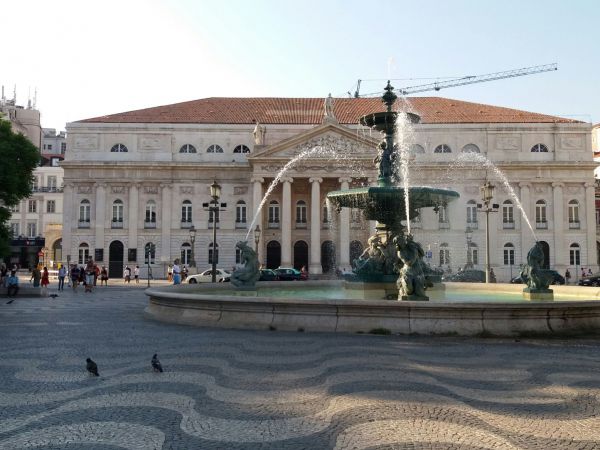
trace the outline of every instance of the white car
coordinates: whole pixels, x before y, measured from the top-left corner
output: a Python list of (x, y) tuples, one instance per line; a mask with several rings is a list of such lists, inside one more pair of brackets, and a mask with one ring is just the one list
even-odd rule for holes
[[(187, 282), (191, 284), (200, 283), (208, 283), (212, 282), (212, 269), (208, 269), (198, 274), (188, 276)], [(226, 271), (222, 269), (216, 269), (216, 282), (230, 282), (231, 273)]]

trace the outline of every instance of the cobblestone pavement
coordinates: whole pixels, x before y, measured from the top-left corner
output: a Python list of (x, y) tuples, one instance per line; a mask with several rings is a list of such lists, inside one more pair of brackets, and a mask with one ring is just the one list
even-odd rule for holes
[[(0, 448), (91, 449), (330, 449), (600, 449), (600, 340), (538, 340), (438, 338), (242, 331), (188, 327), (153, 322), (142, 315), (146, 302), (141, 286), (98, 288), (92, 294), (61, 292), (57, 299), (17, 299), (12, 305), (0, 298)], [(88, 376), (84, 369), (86, 356), (97, 361), (101, 377)], [(166, 372), (154, 373), (150, 366), (151, 355), (157, 351)]]

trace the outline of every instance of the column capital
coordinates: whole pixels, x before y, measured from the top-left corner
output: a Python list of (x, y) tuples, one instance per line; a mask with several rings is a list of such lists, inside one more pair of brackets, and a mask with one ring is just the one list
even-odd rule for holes
[(323, 178), (315, 177), (311, 177), (310, 179), (309, 177), (309, 182), (312, 183), (321, 183), (323, 182)]
[(564, 183), (562, 182), (553, 182), (552, 185), (553, 188), (562, 188), (564, 187)]
[(264, 178), (262, 177), (252, 177), (251, 180), (251, 182), (256, 183), (264, 183)]
[(161, 183), (160, 182), (159, 187), (164, 190), (167, 189), (172, 189), (172, 187), (173, 187), (171, 183)]
[(283, 183), (293, 183), (294, 181), (293, 177), (289, 177), (283, 177), (279, 180)]
[(134, 188), (139, 189), (141, 188), (142, 184), (140, 181), (133, 181), (129, 183), (130, 188)]
[(521, 182), (517, 184), (520, 186), (518, 187), (522, 188), (526, 188), (530, 189), (531, 187), (531, 183), (527, 182)]
[(96, 182), (95, 184), (95, 188), (97, 189), (99, 188), (106, 189), (107, 185), (107, 183), (105, 182)]
[(594, 188), (595, 190), (596, 184), (593, 182), (587, 182), (583, 184), (586, 189), (589, 188)]
[(345, 177), (341, 177), (337, 180), (341, 183), (346, 182), (350, 183), (352, 180), (352, 178), (347, 176)]

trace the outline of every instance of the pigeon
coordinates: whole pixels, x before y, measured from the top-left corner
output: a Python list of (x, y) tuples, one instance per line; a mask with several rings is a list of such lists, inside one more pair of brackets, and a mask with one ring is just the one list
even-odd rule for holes
[(14, 299), (11, 300), (5, 303), (8, 304), (12, 304), (14, 301)]
[(51, 294), (48, 296), (54, 299), (58, 297), (60, 297), (56, 294)]
[(155, 372), (163, 372), (163, 369), (161, 364), (157, 356), (157, 354), (154, 354), (151, 361), (151, 364)]
[(87, 358), (86, 361), (86, 368), (88, 372), (96, 376), (99, 376), (97, 364), (92, 360), (89, 358)]

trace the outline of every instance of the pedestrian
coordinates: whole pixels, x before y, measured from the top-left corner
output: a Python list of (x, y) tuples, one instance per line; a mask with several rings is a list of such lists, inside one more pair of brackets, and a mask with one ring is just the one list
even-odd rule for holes
[(42, 285), (41, 293), (42, 297), (47, 297), (48, 295), (49, 275), (49, 273), (47, 267), (43, 267), (43, 272), (41, 276), (41, 287)]
[(33, 287), (38, 287), (40, 286), (41, 274), (40, 270), (36, 267), (34, 267), (31, 272), (31, 274), (30, 283), (32, 280), (33, 284)]
[(99, 266), (96, 264), (94, 264), (94, 280), (93, 285), (96, 286), (97, 284), (97, 280), (99, 276), (100, 272)]
[(101, 286), (102, 286), (103, 282), (105, 286), (107, 286), (108, 278), (108, 272), (105, 266), (102, 266), (102, 268), (100, 272)]
[(181, 278), (180, 274), (181, 270), (179, 264), (179, 260), (175, 260), (172, 268), (173, 274), (173, 282), (176, 286), (177, 285), (181, 283)]
[(568, 285), (570, 281), (571, 275), (569, 270), (567, 267), (565, 274), (565, 278), (567, 286)]
[(584, 278), (586, 277), (585, 267), (584, 269), (582, 266), (581, 271), (581, 277)]
[(169, 264), (167, 270), (167, 276), (168, 282), (172, 282), (173, 280), (173, 268), (171, 264)]
[(183, 268), (181, 272), (181, 281), (184, 282), (187, 278), (188, 274), (188, 270), (186, 266), (183, 266)]
[(139, 265), (136, 265), (134, 269), (134, 277), (136, 284), (139, 284), (139, 278), (140, 270)]
[(91, 294), (94, 285), (95, 277), (94, 261), (91, 258), (87, 263), (85, 269), (85, 292), (90, 292)]
[(587, 276), (589, 277), (593, 276), (593, 274), (590, 268), (588, 268)]
[(495, 274), (493, 270), (493, 268), (490, 268), (489, 276), (489, 280), (491, 283), (495, 283), (497, 282)]
[(74, 292), (76, 292), (79, 282), (80, 272), (78, 266), (75, 264), (73, 264), (71, 270), (70, 275), (72, 287)]
[(65, 278), (67, 274), (67, 271), (64, 265), (61, 264), (61, 267), (59, 268), (58, 275), (58, 290), (60, 291), (64, 291), (64, 284)]
[(131, 270), (127, 265), (124, 270), (124, 283), (130, 283), (131, 277)]
[(7, 279), (7, 293), (8, 297), (13, 297), (17, 295), (19, 290), (19, 281), (17, 276), (16, 275), (16, 271), (11, 271), (10, 275)]
[(5, 263), (2, 263), (0, 266), (0, 286), (5, 287), (6, 285), (7, 280), (8, 276), (8, 271), (7, 267)]

